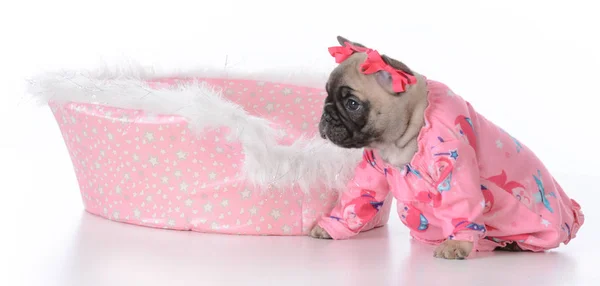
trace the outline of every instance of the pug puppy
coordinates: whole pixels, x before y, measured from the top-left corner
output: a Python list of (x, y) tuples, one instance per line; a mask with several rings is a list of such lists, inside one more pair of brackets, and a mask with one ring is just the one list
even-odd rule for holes
[[(383, 60), (391, 66), (417, 78), (417, 84), (408, 86), (401, 96), (392, 90), (392, 78), (387, 72), (381, 71), (371, 75), (362, 74), (360, 66), (368, 56), (364, 53), (355, 53), (338, 65), (331, 73), (326, 86), (327, 95), (322, 116), (319, 125), (320, 136), (343, 148), (365, 148), (376, 149), (384, 160), (397, 167), (401, 167), (409, 163), (418, 149), (417, 139), (420, 131), (424, 124), (424, 112), (427, 106), (427, 89), (425, 77), (411, 70), (406, 64), (382, 54)], [(434, 250), (434, 257), (453, 259), (461, 259), (467, 257), (473, 248), (473, 243), (468, 241), (446, 240)], [(316, 238), (329, 239), (332, 238), (324, 229), (317, 225), (311, 230), (311, 236)], [(347, 42), (359, 47), (366, 47), (338, 36), (337, 41), (343, 46)]]
[(541, 251), (557, 247), (561, 242), (566, 244), (574, 237), (584, 220), (579, 204), (568, 197), (535, 154), (516, 139), (475, 111), (470, 104), (441, 83), (427, 79), (401, 62), (339, 36), (340, 47), (334, 47), (329, 50), (339, 64), (331, 73), (326, 86), (327, 94), (319, 127), (321, 137), (343, 148), (365, 148), (364, 160), (357, 168), (356, 176), (341, 195), (338, 205), (312, 229), (310, 235), (316, 238), (345, 239), (357, 234), (378, 212), (389, 191), (399, 200), (398, 214), (416, 239), (437, 245), (433, 256), (448, 259), (464, 259), (474, 250)]

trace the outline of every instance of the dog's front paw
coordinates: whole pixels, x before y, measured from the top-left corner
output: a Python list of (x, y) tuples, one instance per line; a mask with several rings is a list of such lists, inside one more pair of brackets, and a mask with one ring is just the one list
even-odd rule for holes
[(332, 239), (332, 237), (327, 233), (328, 232), (318, 225), (317, 225), (311, 230), (310, 235), (311, 237), (321, 239)]
[(473, 247), (473, 243), (466, 241), (450, 240), (446, 240), (435, 249), (434, 253), (434, 257), (438, 258), (451, 259), (464, 259), (468, 257), (471, 252)]

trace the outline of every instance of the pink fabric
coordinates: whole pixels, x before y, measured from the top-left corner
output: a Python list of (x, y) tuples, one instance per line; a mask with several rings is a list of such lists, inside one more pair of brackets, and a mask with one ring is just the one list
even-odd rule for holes
[[(132, 224), (169, 229), (236, 234), (280, 235), (306, 235), (323, 214), (330, 212), (338, 198), (339, 193), (317, 186), (307, 195), (297, 188), (283, 191), (275, 190), (263, 193), (245, 182), (242, 170), (244, 153), (239, 143), (226, 141), (228, 129), (216, 126), (197, 135), (189, 130), (185, 118), (169, 115), (152, 115), (140, 110), (132, 110), (89, 104), (69, 103), (62, 105), (53, 103), (52, 108), (69, 151), (79, 184), (85, 208), (88, 212), (113, 220)], [(323, 90), (298, 86), (248, 80), (202, 79), (211, 85), (222, 88), (226, 98), (238, 104), (252, 115), (265, 118), (287, 133), (280, 144), (289, 145), (302, 136), (310, 137), (318, 136), (317, 126), (325, 94)], [(392, 199), (386, 201), (385, 209), (364, 230), (386, 224)], [(176, 79), (153, 80), (152, 86), (156, 88), (174, 83)]]
[(410, 228), (411, 234), (415, 239), (436, 245), (447, 239), (467, 240), (475, 243), (475, 250), (488, 251), (514, 241), (525, 250), (540, 251), (557, 247), (561, 242), (566, 244), (574, 237), (585, 220), (579, 205), (568, 197), (534, 153), (517, 140), (473, 110), (471, 105), (442, 84), (434, 81), (428, 81), (429, 103), (425, 113), (426, 122), (418, 138), (419, 149), (409, 164), (399, 169), (388, 165), (379, 158), (375, 152), (366, 149), (363, 163), (357, 168), (356, 176), (330, 215), (318, 223), (336, 239), (345, 239), (357, 234), (369, 221), (390, 191), (398, 201), (398, 213), (403, 223)]

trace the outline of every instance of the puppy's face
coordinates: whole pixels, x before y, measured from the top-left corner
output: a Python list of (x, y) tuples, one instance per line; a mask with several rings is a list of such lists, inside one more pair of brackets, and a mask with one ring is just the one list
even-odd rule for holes
[[(360, 66), (368, 56), (364, 53), (355, 53), (338, 65), (331, 73), (326, 86), (327, 95), (319, 127), (321, 136), (339, 146), (346, 148), (373, 148), (393, 142), (402, 136), (408, 127), (411, 111), (419, 100), (420, 93), (416, 86), (407, 86), (405, 92), (395, 93), (392, 88), (392, 80), (390, 74), (384, 71), (369, 75), (362, 74)], [(407, 66), (382, 54), (385, 62), (395, 68), (410, 74), (415, 75)], [(338, 40), (342, 46), (349, 41), (338, 36)], [(351, 44), (358, 46), (363, 46), (356, 43)], [(420, 76), (417, 81), (421, 81)]]

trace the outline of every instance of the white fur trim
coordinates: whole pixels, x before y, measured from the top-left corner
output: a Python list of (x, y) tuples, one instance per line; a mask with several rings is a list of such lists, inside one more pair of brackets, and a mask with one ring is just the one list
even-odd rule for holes
[(340, 148), (320, 138), (301, 138), (289, 146), (280, 145), (276, 142), (281, 135), (279, 131), (272, 128), (268, 120), (250, 115), (241, 107), (223, 97), (221, 91), (201, 82), (183, 83), (166, 88), (153, 89), (148, 86), (146, 80), (164, 77), (214, 77), (234, 79), (250, 79), (317, 87), (323, 87), (325, 77), (277, 73), (245, 73), (226, 71), (206, 71), (161, 73), (132, 64), (118, 67), (101, 69), (94, 71), (66, 71), (41, 75), (30, 80), (29, 91), (39, 103), (56, 102), (75, 102), (106, 105), (126, 109), (140, 109), (150, 113), (180, 115), (188, 120), (190, 129), (199, 132), (207, 128), (226, 127), (233, 131), (227, 140), (240, 141), (245, 155), (244, 172), (249, 182), (262, 189), (270, 188), (284, 190), (296, 185), (306, 192), (315, 187), (342, 190), (353, 175), (355, 167), (361, 158), (361, 151)]

